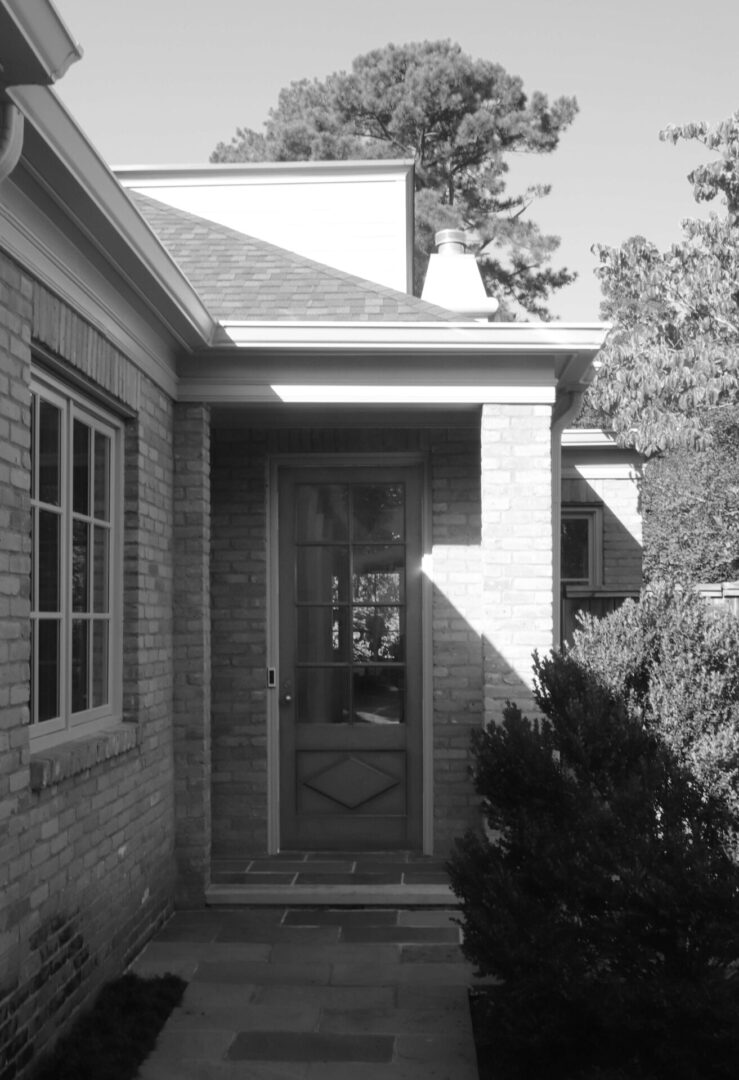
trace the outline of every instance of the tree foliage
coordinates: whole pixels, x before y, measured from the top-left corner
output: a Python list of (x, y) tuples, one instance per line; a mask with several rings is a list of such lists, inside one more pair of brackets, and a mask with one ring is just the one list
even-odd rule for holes
[(685, 583), (726, 581), (739, 578), (739, 406), (716, 410), (711, 423), (712, 444), (702, 449), (680, 448), (653, 458), (646, 463), (641, 491), (644, 547), (643, 571), (646, 582), (665, 580)]
[(617, 249), (598, 245), (599, 275), (604, 296), (603, 315), (615, 323), (602, 355), (602, 365), (590, 395), (589, 407), (617, 431), (622, 440), (651, 455), (674, 447), (701, 447), (711, 443), (715, 410), (739, 403), (739, 112), (712, 128), (704, 123), (667, 127), (660, 136), (664, 141), (695, 140), (717, 155), (717, 159), (696, 168), (689, 176), (697, 202), (723, 199), (724, 214), (713, 214), (706, 220), (691, 219), (683, 223), (683, 239), (663, 253), (644, 237), (633, 237)]
[(533, 202), (549, 193), (546, 186), (533, 187), (518, 195), (506, 191), (507, 155), (514, 152), (551, 153), (578, 111), (575, 98), (562, 97), (551, 103), (540, 91), (526, 96), (521, 80), (488, 60), (474, 60), (451, 41), (425, 42), (379, 48), (355, 59), (350, 72), (339, 71), (322, 80), (300, 80), (283, 89), (261, 132), (240, 128), (229, 144), (219, 143), (211, 156), (212, 162), (243, 161), (341, 160), (363, 158), (412, 158), (415, 164), (417, 285), (422, 282), (436, 230), (452, 226), (469, 231), (487, 288), (500, 298), (505, 315), (524, 313), (547, 317), (546, 301), (552, 292), (575, 279), (570, 271), (549, 266), (560, 240), (543, 234), (535, 223), (523, 216)]

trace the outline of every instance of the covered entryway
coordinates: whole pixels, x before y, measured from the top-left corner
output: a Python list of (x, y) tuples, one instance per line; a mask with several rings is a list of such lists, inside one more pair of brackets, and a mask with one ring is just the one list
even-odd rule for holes
[(335, 465), (316, 467), (278, 467), (277, 615), (279, 622), (279, 837), (281, 849), (357, 850), (420, 849), (422, 840), (421, 579), (422, 539), (422, 467)]

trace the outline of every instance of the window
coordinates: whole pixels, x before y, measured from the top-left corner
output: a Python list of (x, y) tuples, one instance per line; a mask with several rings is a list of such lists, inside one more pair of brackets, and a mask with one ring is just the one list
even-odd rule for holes
[(88, 734), (119, 714), (120, 682), (118, 615), (120, 604), (120, 427), (91, 404), (57, 384), (39, 378), (32, 383), (32, 455), (31, 494), (33, 551), (31, 601), (31, 733), (35, 746), (51, 745), (71, 735)]
[(601, 583), (602, 507), (571, 506), (561, 508), (561, 581), (563, 585), (583, 586), (593, 588), (598, 587)]

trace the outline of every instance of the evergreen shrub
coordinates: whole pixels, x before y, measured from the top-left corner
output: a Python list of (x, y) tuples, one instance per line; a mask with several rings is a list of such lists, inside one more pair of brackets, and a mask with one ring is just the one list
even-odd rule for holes
[(646, 724), (627, 693), (621, 693), (576, 656), (555, 654), (535, 661), (535, 698), (542, 717), (529, 719), (510, 703), (500, 725), (475, 733), (473, 779), (481, 797), (486, 829), (468, 832), (458, 843), (447, 868), (460, 904), (465, 953), (480, 973), (498, 984), (474, 1000), (482, 1073), (502, 1080), (517, 1077), (617, 1080), (685, 1080), (735, 1077), (739, 1040), (739, 924), (739, 870), (731, 856), (735, 818), (725, 800), (705, 786), (652, 722)]

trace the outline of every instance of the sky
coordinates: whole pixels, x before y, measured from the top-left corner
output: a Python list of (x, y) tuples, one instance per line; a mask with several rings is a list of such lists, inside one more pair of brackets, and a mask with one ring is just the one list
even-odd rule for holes
[(598, 262), (590, 249), (596, 243), (617, 246), (631, 235), (642, 234), (664, 249), (681, 238), (681, 220), (709, 212), (695, 205), (686, 173), (711, 156), (700, 145), (660, 143), (658, 132), (670, 123), (723, 120), (739, 108), (739, 4), (734, 0), (536, 0), (364, 0), (190, 0), (54, 0), (57, 9), (85, 53), (57, 85), (58, 94), (109, 165), (204, 164), (219, 140), (228, 142), (240, 125), (259, 130), (281, 88), (293, 81), (349, 69), (354, 57), (388, 44), (451, 38), (473, 57), (494, 61), (523, 79), (525, 91), (577, 97), (580, 113), (552, 155), (518, 155), (510, 162), (509, 189), (516, 192), (533, 183), (552, 184), (552, 193), (529, 211), (544, 231), (562, 238), (555, 262), (578, 272), (578, 281), (551, 298), (551, 314), (570, 323), (598, 320), (600, 293), (593, 271)]

